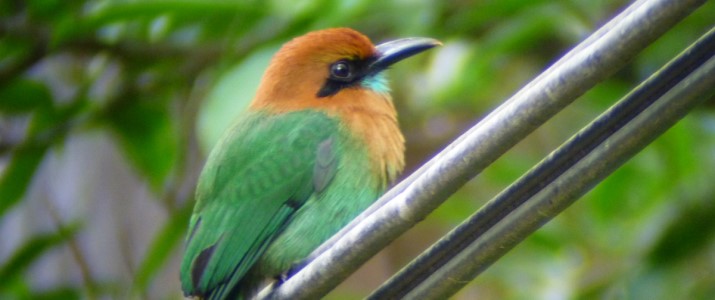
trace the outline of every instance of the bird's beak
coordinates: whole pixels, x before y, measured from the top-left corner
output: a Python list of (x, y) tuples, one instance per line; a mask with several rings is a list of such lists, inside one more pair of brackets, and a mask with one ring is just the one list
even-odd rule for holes
[(376, 56), (374, 61), (368, 66), (368, 73), (377, 73), (387, 68), (393, 64), (401, 60), (437, 46), (443, 45), (440, 41), (430, 38), (425, 38), (418, 37), (414, 38), (408, 38), (400, 39), (380, 44), (376, 46)]

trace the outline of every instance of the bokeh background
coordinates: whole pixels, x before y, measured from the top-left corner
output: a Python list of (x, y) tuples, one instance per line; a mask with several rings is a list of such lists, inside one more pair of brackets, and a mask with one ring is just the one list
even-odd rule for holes
[[(309, 0), (214, 1), (186, 0), (117, 1), (5, 0), (0, 2), (0, 191), (0, 299), (180, 299), (178, 269), (196, 178), (208, 151), (231, 119), (250, 101), (268, 60), (284, 41), (312, 30), (341, 26), (356, 28), (378, 42), (406, 36), (426, 36), (443, 40), (444, 46), (399, 63), (388, 73), (407, 142), (408, 173), (420, 165), (627, 5), (627, 0), (498, 1), (358, 0), (345, 1)], [(458, 299), (715, 299), (715, 101), (710, 99), (563, 213), (501, 259), (454, 298)], [(428, 245), (482, 205), (602, 111), (714, 25), (715, 5), (711, 0), (613, 76), (576, 101), (464, 187), (431, 216), (379, 254), (326, 298), (330, 299), (361, 299)]]

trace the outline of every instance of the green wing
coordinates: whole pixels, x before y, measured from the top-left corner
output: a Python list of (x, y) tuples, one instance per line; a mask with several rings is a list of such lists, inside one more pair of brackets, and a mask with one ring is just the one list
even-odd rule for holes
[(337, 160), (334, 155), (333, 142), (338, 131), (337, 122), (320, 112), (302, 111), (293, 113), (273, 115), (253, 112), (243, 117), (217, 145), (210, 155), (199, 179), (197, 190), (197, 202), (191, 219), (185, 255), (181, 268), (182, 285), (186, 294), (222, 298), (237, 285), (291, 218), (294, 213), (314, 193), (319, 193), (333, 177)]

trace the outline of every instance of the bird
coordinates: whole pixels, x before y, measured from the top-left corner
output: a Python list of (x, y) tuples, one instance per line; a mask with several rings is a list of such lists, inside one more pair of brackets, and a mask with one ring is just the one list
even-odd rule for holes
[(439, 45), (439, 41), (429, 38), (402, 38), (375, 46), (367, 36), (351, 28), (330, 28), (307, 33), (285, 43), (271, 59), (250, 105), (239, 115), (210, 152), (198, 179), (193, 212), (190, 218), (180, 274), (181, 283), (185, 296), (206, 299), (243, 299), (254, 295), (265, 281), (280, 278), (378, 198), (403, 169), (405, 145), (384, 71), (396, 62)]

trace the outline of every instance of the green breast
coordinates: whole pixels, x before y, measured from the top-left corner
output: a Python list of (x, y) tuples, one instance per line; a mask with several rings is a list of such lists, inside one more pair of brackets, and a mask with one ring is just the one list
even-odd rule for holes
[(295, 214), (290, 224), (273, 242), (259, 261), (259, 269), (261, 274), (273, 277), (283, 272), (306, 257), (324, 241), (329, 238), (377, 199), (383, 191), (382, 176), (373, 173), (366, 148), (363, 144), (355, 140), (348, 134), (344, 132), (339, 132), (335, 149), (338, 160), (335, 173), (330, 183), (322, 193), (313, 193), (306, 203)]
[(380, 176), (372, 174), (365, 145), (342, 126), (340, 121), (318, 111), (307, 110), (284, 114), (248, 113), (228, 131), (210, 155), (200, 177), (197, 189), (197, 201), (191, 221), (185, 256), (182, 265), (182, 285), (186, 294), (221, 297), (242, 285), (251, 276), (272, 277), (288, 270), (375, 200), (382, 191)]

